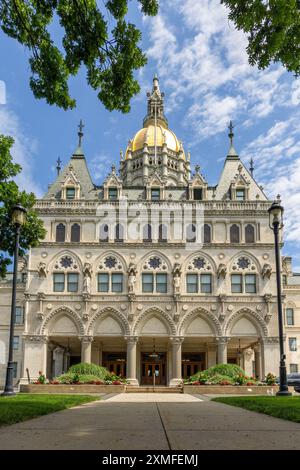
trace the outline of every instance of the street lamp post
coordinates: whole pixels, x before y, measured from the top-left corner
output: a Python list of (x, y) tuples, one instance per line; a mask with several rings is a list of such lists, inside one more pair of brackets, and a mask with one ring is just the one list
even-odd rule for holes
[(11, 396), (15, 395), (13, 384), (13, 348), (14, 328), (15, 320), (16, 298), (17, 276), (18, 261), (19, 247), (19, 243), (21, 228), (24, 224), (26, 220), (26, 209), (19, 204), (16, 204), (12, 209), (12, 223), (15, 228), (15, 243), (14, 254), (13, 277), (12, 294), (11, 311), (10, 326), (9, 349), (8, 360), (6, 378), (5, 387), (2, 396)]
[(276, 395), (279, 396), (289, 396), (292, 394), (288, 391), (287, 378), (286, 365), (285, 361), (286, 357), (284, 351), (283, 328), (282, 298), (281, 289), (281, 267), (280, 256), (279, 233), (283, 226), (283, 214), (284, 210), (279, 200), (275, 200), (272, 204), (268, 211), (269, 213), (270, 228), (274, 231), (275, 249), (276, 273), (277, 294), (278, 314), (279, 337), (280, 355), (279, 379), (280, 381), (279, 386), (279, 390)]

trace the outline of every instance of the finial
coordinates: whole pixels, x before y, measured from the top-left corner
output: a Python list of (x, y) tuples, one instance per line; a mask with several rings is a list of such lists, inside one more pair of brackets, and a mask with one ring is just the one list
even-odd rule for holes
[(84, 125), (82, 120), (81, 118), (78, 128), (79, 128), (78, 137), (79, 135), (79, 140), (78, 147), (81, 147), (82, 142), (83, 132)]
[(122, 162), (124, 157), (123, 150), (120, 150), (120, 159)]
[(198, 173), (200, 172), (200, 166), (198, 163), (195, 167), (195, 172)]
[(62, 160), (61, 162), (61, 160), (59, 156), (56, 162), (57, 164), (56, 168), (57, 172), (57, 177), (60, 173)]
[(250, 163), (249, 161), (250, 165), (249, 169), (252, 177), (253, 177), (254, 167), (254, 161), (252, 157), (251, 156)]
[(116, 171), (116, 166), (113, 164), (112, 163), (111, 169), (112, 173), (115, 173)]
[(278, 203), (281, 203), (281, 195), (279, 194), (277, 194), (276, 198)]
[(230, 141), (231, 147), (233, 144), (233, 139), (234, 135), (233, 131), (234, 127), (232, 122), (231, 119), (228, 127), (229, 131), (228, 137), (229, 135)]

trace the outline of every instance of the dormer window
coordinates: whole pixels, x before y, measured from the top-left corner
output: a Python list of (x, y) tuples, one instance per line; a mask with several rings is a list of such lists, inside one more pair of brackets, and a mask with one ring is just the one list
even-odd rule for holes
[(152, 188), (151, 191), (151, 200), (154, 201), (159, 201), (160, 199), (160, 189), (158, 188)]
[(202, 188), (194, 188), (193, 191), (193, 199), (196, 200), (201, 200), (203, 199), (202, 194)]
[(66, 189), (66, 199), (68, 200), (75, 199), (75, 188), (73, 187), (69, 187), (67, 188)]
[(117, 200), (118, 196), (118, 189), (114, 187), (113, 188), (109, 188), (108, 191), (109, 200)]
[(245, 201), (245, 189), (243, 188), (239, 188), (241, 189), (236, 189), (236, 200), (239, 201)]

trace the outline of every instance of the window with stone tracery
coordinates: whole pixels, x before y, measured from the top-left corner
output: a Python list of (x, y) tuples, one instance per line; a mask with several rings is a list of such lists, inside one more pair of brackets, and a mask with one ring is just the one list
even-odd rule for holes
[(198, 294), (196, 293), (208, 294), (212, 293), (212, 283), (213, 279), (212, 274), (212, 266), (209, 260), (204, 257), (200, 255), (196, 256), (190, 260), (187, 266), (186, 283), (186, 292), (191, 293)]
[(231, 293), (242, 294), (244, 293), (249, 294), (253, 294), (257, 293), (257, 267), (253, 260), (249, 257), (245, 255), (241, 255), (235, 259), (232, 265), (231, 270)]
[(108, 255), (101, 260), (98, 267), (97, 286), (98, 292), (107, 293), (119, 293), (123, 292), (124, 288), (124, 280), (123, 267), (121, 262), (116, 256), (112, 255)]
[(168, 268), (166, 263), (164, 259), (157, 255), (153, 255), (148, 258), (144, 263), (142, 269), (143, 269), (142, 278), (142, 292), (147, 293), (168, 293), (168, 276), (167, 272)]
[(72, 256), (68, 255), (64, 255), (57, 260), (54, 265), (53, 280), (53, 291), (56, 292), (78, 292), (79, 288), (79, 269), (78, 264)]

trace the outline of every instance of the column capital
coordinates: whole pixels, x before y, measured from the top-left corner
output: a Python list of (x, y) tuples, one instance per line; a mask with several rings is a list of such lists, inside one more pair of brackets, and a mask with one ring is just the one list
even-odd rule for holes
[(174, 344), (182, 344), (184, 340), (184, 337), (178, 336), (172, 336), (169, 338), (171, 343)]
[(227, 344), (230, 338), (231, 337), (227, 337), (223, 336), (225, 337), (216, 337), (215, 339), (218, 344)]
[(254, 350), (254, 352), (259, 353), (261, 352), (261, 345), (260, 343), (256, 343), (255, 346), (254, 344), (252, 349)]
[(139, 336), (125, 336), (124, 338), (128, 345), (129, 344), (135, 344), (137, 343), (139, 338), (137, 337)]
[(278, 344), (279, 342), (279, 337), (275, 336), (276, 337), (265, 337), (261, 338), (261, 342), (264, 344)]
[(31, 343), (48, 343), (49, 339), (47, 336), (43, 335), (34, 335), (24, 334), (22, 335), (23, 341)]
[(83, 335), (78, 337), (82, 344), (83, 343), (92, 343), (94, 339), (94, 337), (92, 336), (87, 335)]

